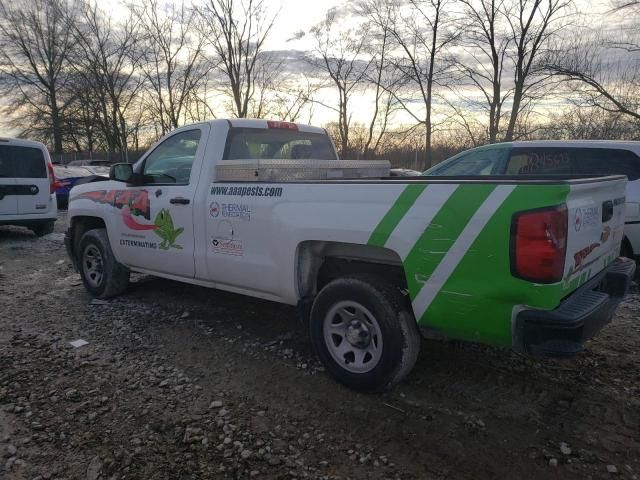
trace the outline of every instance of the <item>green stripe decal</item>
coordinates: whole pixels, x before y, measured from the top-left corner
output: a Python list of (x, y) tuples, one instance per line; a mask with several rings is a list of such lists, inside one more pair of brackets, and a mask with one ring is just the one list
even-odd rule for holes
[(565, 203), (569, 188), (564, 185), (519, 185), (510, 195), (485, 226), (422, 317), (417, 319), (420, 325), (429, 327), (451, 338), (508, 346), (512, 344), (512, 314), (515, 305), (525, 305), (546, 310), (555, 308), (564, 296), (571, 292), (571, 288), (563, 288), (562, 282), (555, 284), (536, 284), (513, 277), (510, 271), (510, 238), (508, 226), (514, 213), (530, 209), (532, 205), (543, 207)]
[(371, 235), (368, 242), (369, 245), (383, 247), (399, 223), (420, 196), (427, 186), (427, 184), (414, 185), (407, 186), (387, 213), (382, 219)]
[(411, 300), (414, 300), (424, 284), (428, 279), (459, 236), (475, 212), (496, 187), (496, 185), (486, 184), (471, 184), (467, 185), (460, 185), (443, 206), (425, 230), (409, 253), (404, 262), (405, 271)]

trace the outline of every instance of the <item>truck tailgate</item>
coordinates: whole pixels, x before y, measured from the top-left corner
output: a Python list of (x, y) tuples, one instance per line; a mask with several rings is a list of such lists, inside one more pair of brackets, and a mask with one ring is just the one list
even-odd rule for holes
[(578, 183), (573, 183), (567, 198), (568, 224), (567, 246), (564, 273), (565, 288), (573, 290), (600, 272), (619, 255), (624, 228), (626, 178), (609, 177)]

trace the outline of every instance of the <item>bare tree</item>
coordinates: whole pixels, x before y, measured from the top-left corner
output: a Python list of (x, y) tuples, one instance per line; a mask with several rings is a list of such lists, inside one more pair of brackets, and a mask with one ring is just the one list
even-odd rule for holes
[(147, 103), (161, 127), (162, 135), (192, 119), (191, 110), (193, 105), (198, 102), (211, 67), (204, 54), (205, 37), (196, 28), (196, 13), (187, 7), (184, 1), (169, 4), (163, 9), (157, 0), (149, 0), (134, 8), (143, 32), (143, 54), (142, 70), (149, 86), (147, 98)]
[(395, 97), (399, 87), (404, 79), (392, 65), (392, 55), (395, 46), (391, 29), (391, 21), (394, 7), (392, 3), (386, 0), (362, 0), (357, 7), (357, 13), (368, 21), (367, 26), (369, 33), (369, 39), (366, 50), (373, 60), (367, 75), (368, 87), (373, 90), (373, 113), (369, 121), (366, 138), (363, 143), (363, 156), (368, 159), (375, 154), (379, 147), (395, 112), (400, 108)]
[(613, 5), (615, 9), (607, 14), (607, 18), (614, 20), (617, 26), (615, 30), (606, 30), (595, 33), (587, 29), (574, 31), (573, 36), (574, 40), (566, 43), (546, 57), (546, 67), (555, 75), (565, 80), (571, 88), (571, 92), (581, 106), (597, 108), (613, 114), (621, 114), (640, 121), (640, 33), (637, 29), (637, 16), (640, 12), (640, 3), (615, 1)]
[(260, 64), (265, 42), (274, 24), (277, 15), (269, 15), (266, 0), (208, 0), (198, 11), (203, 22), (204, 31), (214, 52), (224, 79), (221, 83), (225, 86), (224, 91), (231, 97), (234, 115), (240, 118), (247, 117), (251, 103), (256, 92), (256, 82), (259, 75), (259, 69), (266, 66)]
[(567, 13), (572, 0), (518, 0), (505, 16), (510, 28), (512, 47), (508, 52), (514, 67), (512, 104), (510, 117), (505, 136), (505, 141), (513, 141), (518, 116), (522, 110), (533, 97), (536, 89), (544, 83), (546, 78), (543, 66), (538, 60), (551, 38), (559, 31), (567, 26), (565, 13)]
[[(451, 63), (445, 56), (446, 49), (454, 44), (459, 36), (458, 30), (448, 28), (451, 18), (446, 13), (449, 0), (409, 0), (409, 10), (403, 10), (402, 5), (395, 1), (390, 12), (389, 31), (400, 52), (390, 63), (406, 78), (403, 94), (393, 93), (397, 102), (418, 124), (424, 126), (425, 163), (427, 167), (432, 164), (431, 152), (432, 138), (434, 130), (433, 109), (434, 87), (443, 80), (443, 76), (450, 69)], [(416, 99), (421, 108), (420, 112), (415, 110)]]
[[(456, 68), (462, 77), (461, 88), (453, 87), (455, 96), (462, 99), (468, 107), (476, 107), (488, 118), (487, 139), (491, 144), (497, 142), (503, 115), (503, 106), (511, 91), (504, 87), (503, 78), (507, 49), (509, 45), (509, 38), (504, 27), (503, 14), (509, 14), (508, 8), (504, 4), (504, 0), (459, 0), (464, 7), (460, 28), (465, 32), (460, 41), (464, 53), (456, 60)], [(471, 128), (468, 109), (462, 109), (456, 105), (454, 111), (460, 123), (470, 134), (473, 144), (477, 144), (481, 140), (475, 137), (476, 128)], [(470, 86), (479, 91), (481, 100), (474, 99), (463, 93)]]
[(322, 104), (326, 107), (336, 112), (338, 116), (337, 126), (339, 135), (339, 148), (341, 156), (345, 156), (351, 153), (349, 138), (349, 132), (351, 121), (350, 100), (354, 92), (364, 86), (373, 58), (364, 58), (365, 48), (368, 37), (365, 31), (339, 29), (336, 17), (337, 12), (334, 8), (327, 13), (324, 21), (314, 27), (312, 33), (315, 43), (315, 51), (307, 57), (308, 63), (318, 71), (328, 75), (331, 82), (327, 83), (337, 90), (338, 96), (337, 106)]
[(305, 111), (309, 110), (315, 94), (321, 85), (304, 75), (297, 75), (287, 71), (288, 67), (284, 58), (279, 56), (279, 52), (269, 52), (264, 54), (264, 58), (260, 60), (260, 67), (257, 72), (256, 84), (254, 97), (250, 103), (250, 115), (256, 118), (265, 118), (269, 117), (281, 120), (293, 122), (297, 121)]
[(598, 107), (586, 108), (581, 104), (552, 115), (548, 121), (541, 125), (540, 137), (547, 139), (579, 139), (598, 140), (603, 139), (614, 140), (636, 140), (640, 138), (639, 131), (640, 122), (632, 117), (616, 112), (609, 112)]
[(640, 55), (621, 55), (613, 49), (600, 43), (588, 41), (577, 45), (559, 55), (548, 63), (547, 68), (555, 74), (571, 82), (574, 94), (583, 105), (599, 108), (609, 112), (625, 114), (636, 119), (640, 119)]
[(92, 89), (89, 99), (97, 103), (100, 125), (107, 147), (111, 151), (121, 152), (124, 159), (127, 160), (129, 129), (127, 125), (127, 113), (136, 106), (144, 80), (140, 68), (143, 58), (141, 39), (140, 23), (132, 12), (120, 22), (114, 23), (109, 15), (99, 9), (97, 5), (86, 2), (81, 4), (79, 20), (68, 25), (72, 30), (77, 49), (73, 64), (76, 72)]
[(65, 0), (32, 0), (28, 2), (14, 2), (0, 0), (0, 74), (3, 80), (0, 84), (1, 93), (13, 99), (6, 109), (9, 113), (20, 112), (19, 121), (13, 123), (24, 132), (37, 135), (46, 140), (52, 139), (54, 153), (61, 153), (63, 146), (64, 122), (65, 109), (69, 100), (66, 90), (68, 79), (68, 60), (73, 41), (64, 21), (71, 13)]

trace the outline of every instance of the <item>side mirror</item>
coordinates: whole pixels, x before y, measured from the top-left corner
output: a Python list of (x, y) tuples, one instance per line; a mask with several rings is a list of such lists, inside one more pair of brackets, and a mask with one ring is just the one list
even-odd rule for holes
[(109, 174), (109, 179), (122, 182), (129, 182), (133, 174), (133, 168), (132, 164), (126, 163), (119, 163), (111, 166)]

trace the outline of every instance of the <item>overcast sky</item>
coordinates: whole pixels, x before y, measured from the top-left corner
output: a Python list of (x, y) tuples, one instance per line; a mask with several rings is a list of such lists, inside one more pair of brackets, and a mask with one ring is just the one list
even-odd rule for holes
[[(324, 19), (327, 12), (332, 7), (342, 8), (354, 3), (347, 0), (274, 0), (271, 7), (275, 12), (280, 4), (279, 15), (274, 29), (265, 47), (270, 50), (296, 50), (307, 51), (313, 49), (313, 42), (310, 36), (292, 40), (297, 31), (307, 32), (315, 25)], [(575, 23), (591, 29), (594, 33), (602, 28), (617, 29), (624, 23), (635, 20), (611, 13), (611, 7), (613, 0), (575, 0), (577, 14), (574, 20)], [(351, 99), (351, 110), (355, 121), (366, 122), (372, 111), (372, 104), (370, 99), (362, 94), (355, 94)], [(317, 106), (314, 110), (313, 122), (322, 124), (331, 121), (335, 121), (335, 113), (328, 109)], [(549, 98), (539, 106), (540, 111), (557, 109), (564, 100)], [(319, 94), (323, 102), (335, 102), (335, 94), (329, 90), (324, 90)], [(396, 123), (411, 123), (411, 118), (401, 113), (396, 115)], [(505, 71), (505, 84), (509, 81), (509, 73)], [(576, 33), (572, 31), (565, 31), (565, 35), (572, 36)], [(636, 24), (640, 26), (640, 22), (635, 18)]]

